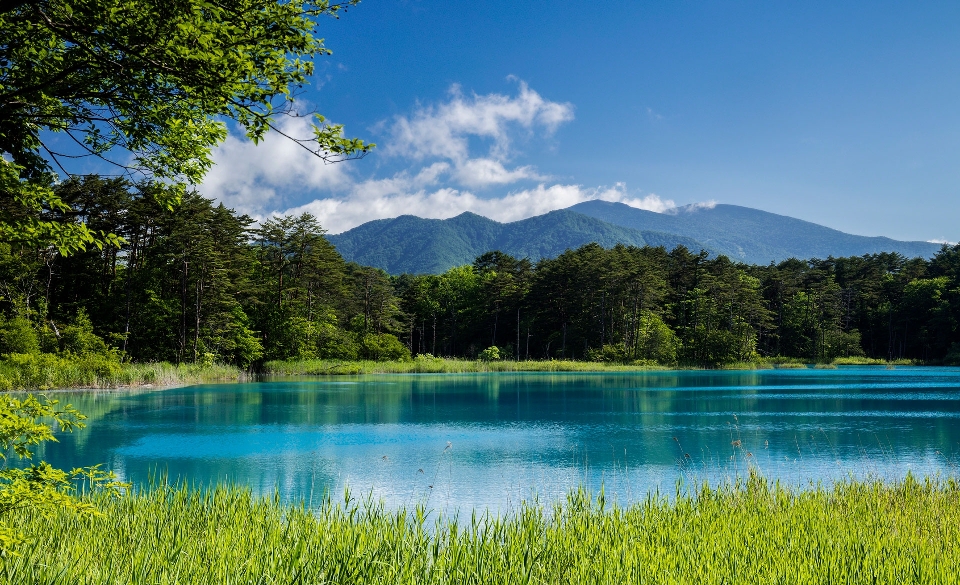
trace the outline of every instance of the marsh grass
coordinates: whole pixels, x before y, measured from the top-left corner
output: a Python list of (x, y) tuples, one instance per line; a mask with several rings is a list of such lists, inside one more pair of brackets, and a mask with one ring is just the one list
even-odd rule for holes
[[(422, 373), (474, 373), (497, 372), (635, 372), (677, 369), (705, 369), (697, 366), (667, 366), (648, 361), (639, 361), (627, 364), (566, 360), (487, 361), (417, 356), (414, 360), (400, 361), (291, 360), (268, 361), (263, 365), (262, 373), (269, 376), (389, 374)], [(717, 369), (732, 370), (807, 369), (833, 369), (840, 365), (919, 365), (909, 360), (899, 360), (892, 362), (862, 358), (840, 358), (828, 363), (811, 364), (798, 358), (773, 357), (749, 361), (722, 364)]]
[[(51, 354), (6, 354), (0, 357), (0, 391), (21, 390), (32, 391), (36, 390), (160, 386), (167, 387), (219, 381), (243, 381), (252, 378), (248, 373), (234, 366), (215, 364), (125, 363), (110, 355), (66, 356)], [(694, 367), (663, 366), (651, 361), (639, 361), (628, 364), (618, 364), (569, 360), (485, 361), (417, 356), (414, 360), (398, 361), (290, 360), (265, 362), (260, 373), (270, 376), (429, 373), (542, 372), (636, 372), (675, 369), (702, 369)], [(738, 370), (787, 369), (803, 369), (811, 366), (796, 358), (766, 358), (759, 360), (721, 365), (720, 369)], [(908, 359), (891, 362), (861, 358), (840, 358), (828, 364), (817, 364), (812, 367), (831, 368), (837, 365), (917, 365)]]
[(363, 361), (307, 360), (269, 361), (264, 364), (263, 370), (266, 375), (346, 375), (369, 374), (426, 373), (471, 373), (494, 372), (603, 372), (665, 370), (667, 367), (648, 362), (626, 365), (567, 360), (519, 361), (486, 361), (440, 358), (418, 358), (407, 361)]
[(841, 357), (833, 360), (832, 363), (835, 365), (890, 365), (895, 366), (900, 365), (904, 366), (909, 365), (922, 365), (921, 361), (909, 359), (900, 359), (889, 361), (878, 359), (863, 357)]
[(93, 355), (87, 356), (63, 356), (51, 354), (5, 354), (0, 361), (0, 390), (39, 390), (85, 388), (109, 388), (147, 386), (174, 386), (216, 381), (238, 381), (245, 377), (245, 373), (236, 367), (221, 365), (185, 364), (175, 365), (163, 362), (139, 364), (124, 363), (110, 356)]
[(82, 520), (67, 513), (47, 516), (15, 511), (10, 517), (31, 541), (16, 555), (1, 559), (4, 581), (13, 584), (58, 583), (126, 584), (219, 583), (493, 583), (955, 583), (960, 562), (960, 488), (954, 479), (919, 481), (910, 476), (900, 482), (851, 481), (794, 492), (753, 474), (736, 484), (668, 498), (655, 494), (626, 508), (606, 503), (602, 490), (595, 498), (580, 489), (551, 507), (527, 503), (509, 515), (473, 514), (468, 518), (441, 518), (421, 506), (391, 512), (371, 500), (326, 500), (316, 508), (282, 505), (278, 498), (256, 498), (247, 488), (227, 487), (199, 490), (162, 484), (112, 500), (93, 495), (103, 515)]

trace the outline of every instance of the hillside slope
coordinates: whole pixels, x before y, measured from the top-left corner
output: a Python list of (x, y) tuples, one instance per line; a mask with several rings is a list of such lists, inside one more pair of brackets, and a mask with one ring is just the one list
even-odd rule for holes
[(470, 264), (478, 255), (491, 250), (499, 250), (517, 257), (535, 261), (545, 257), (553, 257), (593, 241), (607, 248), (620, 243), (627, 245), (664, 245), (668, 250), (682, 244), (696, 251), (705, 246), (692, 238), (650, 230), (638, 230), (620, 226), (568, 210), (558, 210), (543, 215), (509, 223), (500, 223), (469, 212), (446, 220), (428, 219), (410, 216), (368, 222), (341, 234), (328, 236), (346, 260), (381, 268), (392, 274), (407, 273), (440, 273), (456, 265)]
[(574, 205), (570, 210), (619, 226), (640, 230), (654, 230), (690, 237), (736, 260), (759, 264), (781, 261), (791, 257), (800, 258), (854, 256), (883, 252), (897, 252), (908, 257), (930, 257), (939, 249), (941, 245), (925, 242), (899, 241), (884, 237), (869, 237), (849, 234), (806, 221), (740, 206), (719, 204), (711, 208), (692, 206), (681, 207), (672, 213), (657, 213), (634, 208), (624, 204), (594, 200)]
[(862, 255), (883, 252), (897, 252), (908, 257), (931, 257), (941, 245), (925, 242), (905, 242), (883, 237), (868, 237), (849, 234), (809, 222), (745, 207), (726, 205), (710, 207), (686, 206), (669, 213), (656, 213), (613, 202), (589, 201), (565, 209), (510, 223), (502, 223), (468, 212), (446, 220), (426, 219), (408, 215), (370, 222), (329, 238), (347, 260), (378, 267), (392, 273), (440, 273), (454, 266), (471, 263), (478, 254), (497, 249), (520, 258), (541, 259), (593, 242), (609, 248), (617, 244), (663, 246), (669, 250), (681, 244), (694, 251), (705, 249), (713, 255), (724, 254), (736, 261), (758, 264), (781, 261), (792, 257), (804, 259)]

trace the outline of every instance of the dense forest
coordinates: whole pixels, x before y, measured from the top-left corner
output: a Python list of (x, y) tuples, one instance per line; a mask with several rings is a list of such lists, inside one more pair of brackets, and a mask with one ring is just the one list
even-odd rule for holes
[(193, 193), (172, 210), (157, 202), (148, 188), (118, 180), (87, 177), (64, 182), (56, 191), (71, 211), (50, 213), (59, 222), (85, 222), (95, 232), (120, 236), (120, 243), (71, 254), (18, 242), (0, 242), (0, 354), (111, 352), (131, 361), (222, 362), (251, 368), (268, 359), (405, 359), (418, 354), (472, 358), (494, 345), (504, 359), (556, 358), (712, 366), (778, 355), (820, 362), (850, 356), (951, 363), (960, 362), (960, 246), (944, 247), (930, 260), (885, 253), (857, 257), (798, 260), (763, 266), (734, 263), (726, 257), (677, 248), (587, 245), (535, 263), (491, 250), (472, 263), (437, 275), (389, 275), (377, 269), (344, 262), (312, 215), (269, 218), (259, 223)]

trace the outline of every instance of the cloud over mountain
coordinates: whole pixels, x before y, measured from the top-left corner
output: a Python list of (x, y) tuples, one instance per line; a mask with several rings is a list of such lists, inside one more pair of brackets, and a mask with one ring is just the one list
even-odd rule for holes
[[(374, 155), (402, 166), (387, 177), (361, 176), (361, 166), (354, 163), (324, 164), (294, 142), (273, 133), (258, 146), (233, 134), (213, 153), (216, 164), (201, 187), (203, 193), (241, 211), (259, 217), (280, 213), (311, 212), (334, 234), (371, 220), (406, 214), (442, 219), (471, 211), (499, 221), (516, 221), (593, 199), (622, 202), (641, 209), (663, 212), (675, 207), (674, 202), (650, 193), (642, 197), (631, 194), (622, 182), (610, 187), (591, 187), (553, 181), (532, 166), (512, 163), (519, 154), (518, 143), (552, 135), (561, 125), (574, 119), (574, 105), (547, 100), (522, 81), (518, 80), (516, 94), (465, 94), (459, 86), (452, 86), (445, 102), (416, 107), (411, 113), (383, 121), (374, 128), (386, 137)], [(297, 137), (309, 135), (310, 118), (288, 118), (281, 121), (283, 133)], [(507, 190), (505, 195), (491, 196), (484, 191), (494, 187)]]

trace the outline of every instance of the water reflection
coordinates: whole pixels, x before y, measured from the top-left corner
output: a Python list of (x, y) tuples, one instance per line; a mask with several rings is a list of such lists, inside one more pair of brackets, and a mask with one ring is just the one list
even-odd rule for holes
[(144, 482), (157, 471), (198, 483), (222, 480), (242, 482), (265, 494), (278, 488), (285, 498), (317, 498), (324, 490), (341, 491), (344, 486), (385, 499), (390, 506), (423, 502), (438, 508), (509, 507), (524, 498), (554, 499), (580, 483), (596, 489), (601, 483), (620, 502), (644, 497), (651, 489), (671, 493), (681, 475), (687, 482), (718, 481), (743, 473), (748, 464), (793, 485), (865, 473), (897, 478), (910, 470), (920, 474), (953, 473), (960, 444), (960, 368), (843, 368), (836, 370), (774, 370), (743, 372), (682, 371), (615, 374), (562, 373), (378, 376), (264, 381), (259, 383), (200, 386), (166, 391), (71, 394), (70, 401), (90, 417), (88, 428), (46, 448), (43, 457), (63, 467), (103, 462), (131, 481)]

